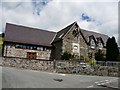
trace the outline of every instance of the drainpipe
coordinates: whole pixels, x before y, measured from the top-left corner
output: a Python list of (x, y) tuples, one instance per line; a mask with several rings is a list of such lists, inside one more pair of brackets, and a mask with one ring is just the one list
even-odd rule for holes
[(8, 46), (6, 44), (6, 52), (5, 56), (7, 57), (7, 52)]
[[(79, 60), (80, 58), (80, 32), (78, 33), (78, 37), (79, 49)], [(80, 28), (78, 29), (80, 30)]]

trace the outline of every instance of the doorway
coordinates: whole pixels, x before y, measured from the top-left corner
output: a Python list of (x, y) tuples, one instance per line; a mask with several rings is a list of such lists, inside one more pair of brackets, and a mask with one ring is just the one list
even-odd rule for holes
[(32, 59), (36, 59), (36, 52), (27, 52), (27, 58)]

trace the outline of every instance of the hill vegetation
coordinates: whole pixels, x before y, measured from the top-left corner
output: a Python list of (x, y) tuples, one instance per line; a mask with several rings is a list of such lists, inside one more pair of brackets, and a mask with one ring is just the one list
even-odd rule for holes
[(2, 50), (3, 38), (1, 33), (0, 35), (0, 55), (1, 57)]

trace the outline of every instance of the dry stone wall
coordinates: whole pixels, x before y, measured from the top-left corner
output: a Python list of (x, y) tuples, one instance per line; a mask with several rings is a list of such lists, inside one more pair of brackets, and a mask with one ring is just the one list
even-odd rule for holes
[(85, 65), (79, 63), (81, 62), (73, 61), (59, 61), (57, 60), (56, 62), (52, 61), (47, 61), (31, 60), (27, 59), (13, 58), (3, 58), (2, 61), (2, 63), (1, 62), (0, 65), (2, 64), (3, 65), (1, 66), (13, 67), (25, 69), (29, 69), (41, 71), (45, 71), (54, 72), (56, 71), (56, 73), (61, 73), (72, 74), (85, 75), (89, 75), (104, 76), (109, 76), (118, 77), (119, 75), (119, 67), (118, 69), (119, 65), (118, 67), (106, 66), (92, 66), (88, 63)]
[(14, 58), (3, 58), (2, 65), (3, 66), (14, 67), (19, 68), (30, 69), (34, 70), (47, 71), (53, 71), (53, 61), (47, 61), (33, 60), (26, 59)]

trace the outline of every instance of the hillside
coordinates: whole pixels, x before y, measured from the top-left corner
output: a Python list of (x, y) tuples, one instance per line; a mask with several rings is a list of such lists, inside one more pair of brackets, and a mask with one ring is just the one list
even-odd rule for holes
[(0, 45), (4, 43), (3, 42), (2, 34), (0, 34)]
[(0, 34), (0, 57), (2, 54), (2, 49), (3, 39), (2, 34)]

